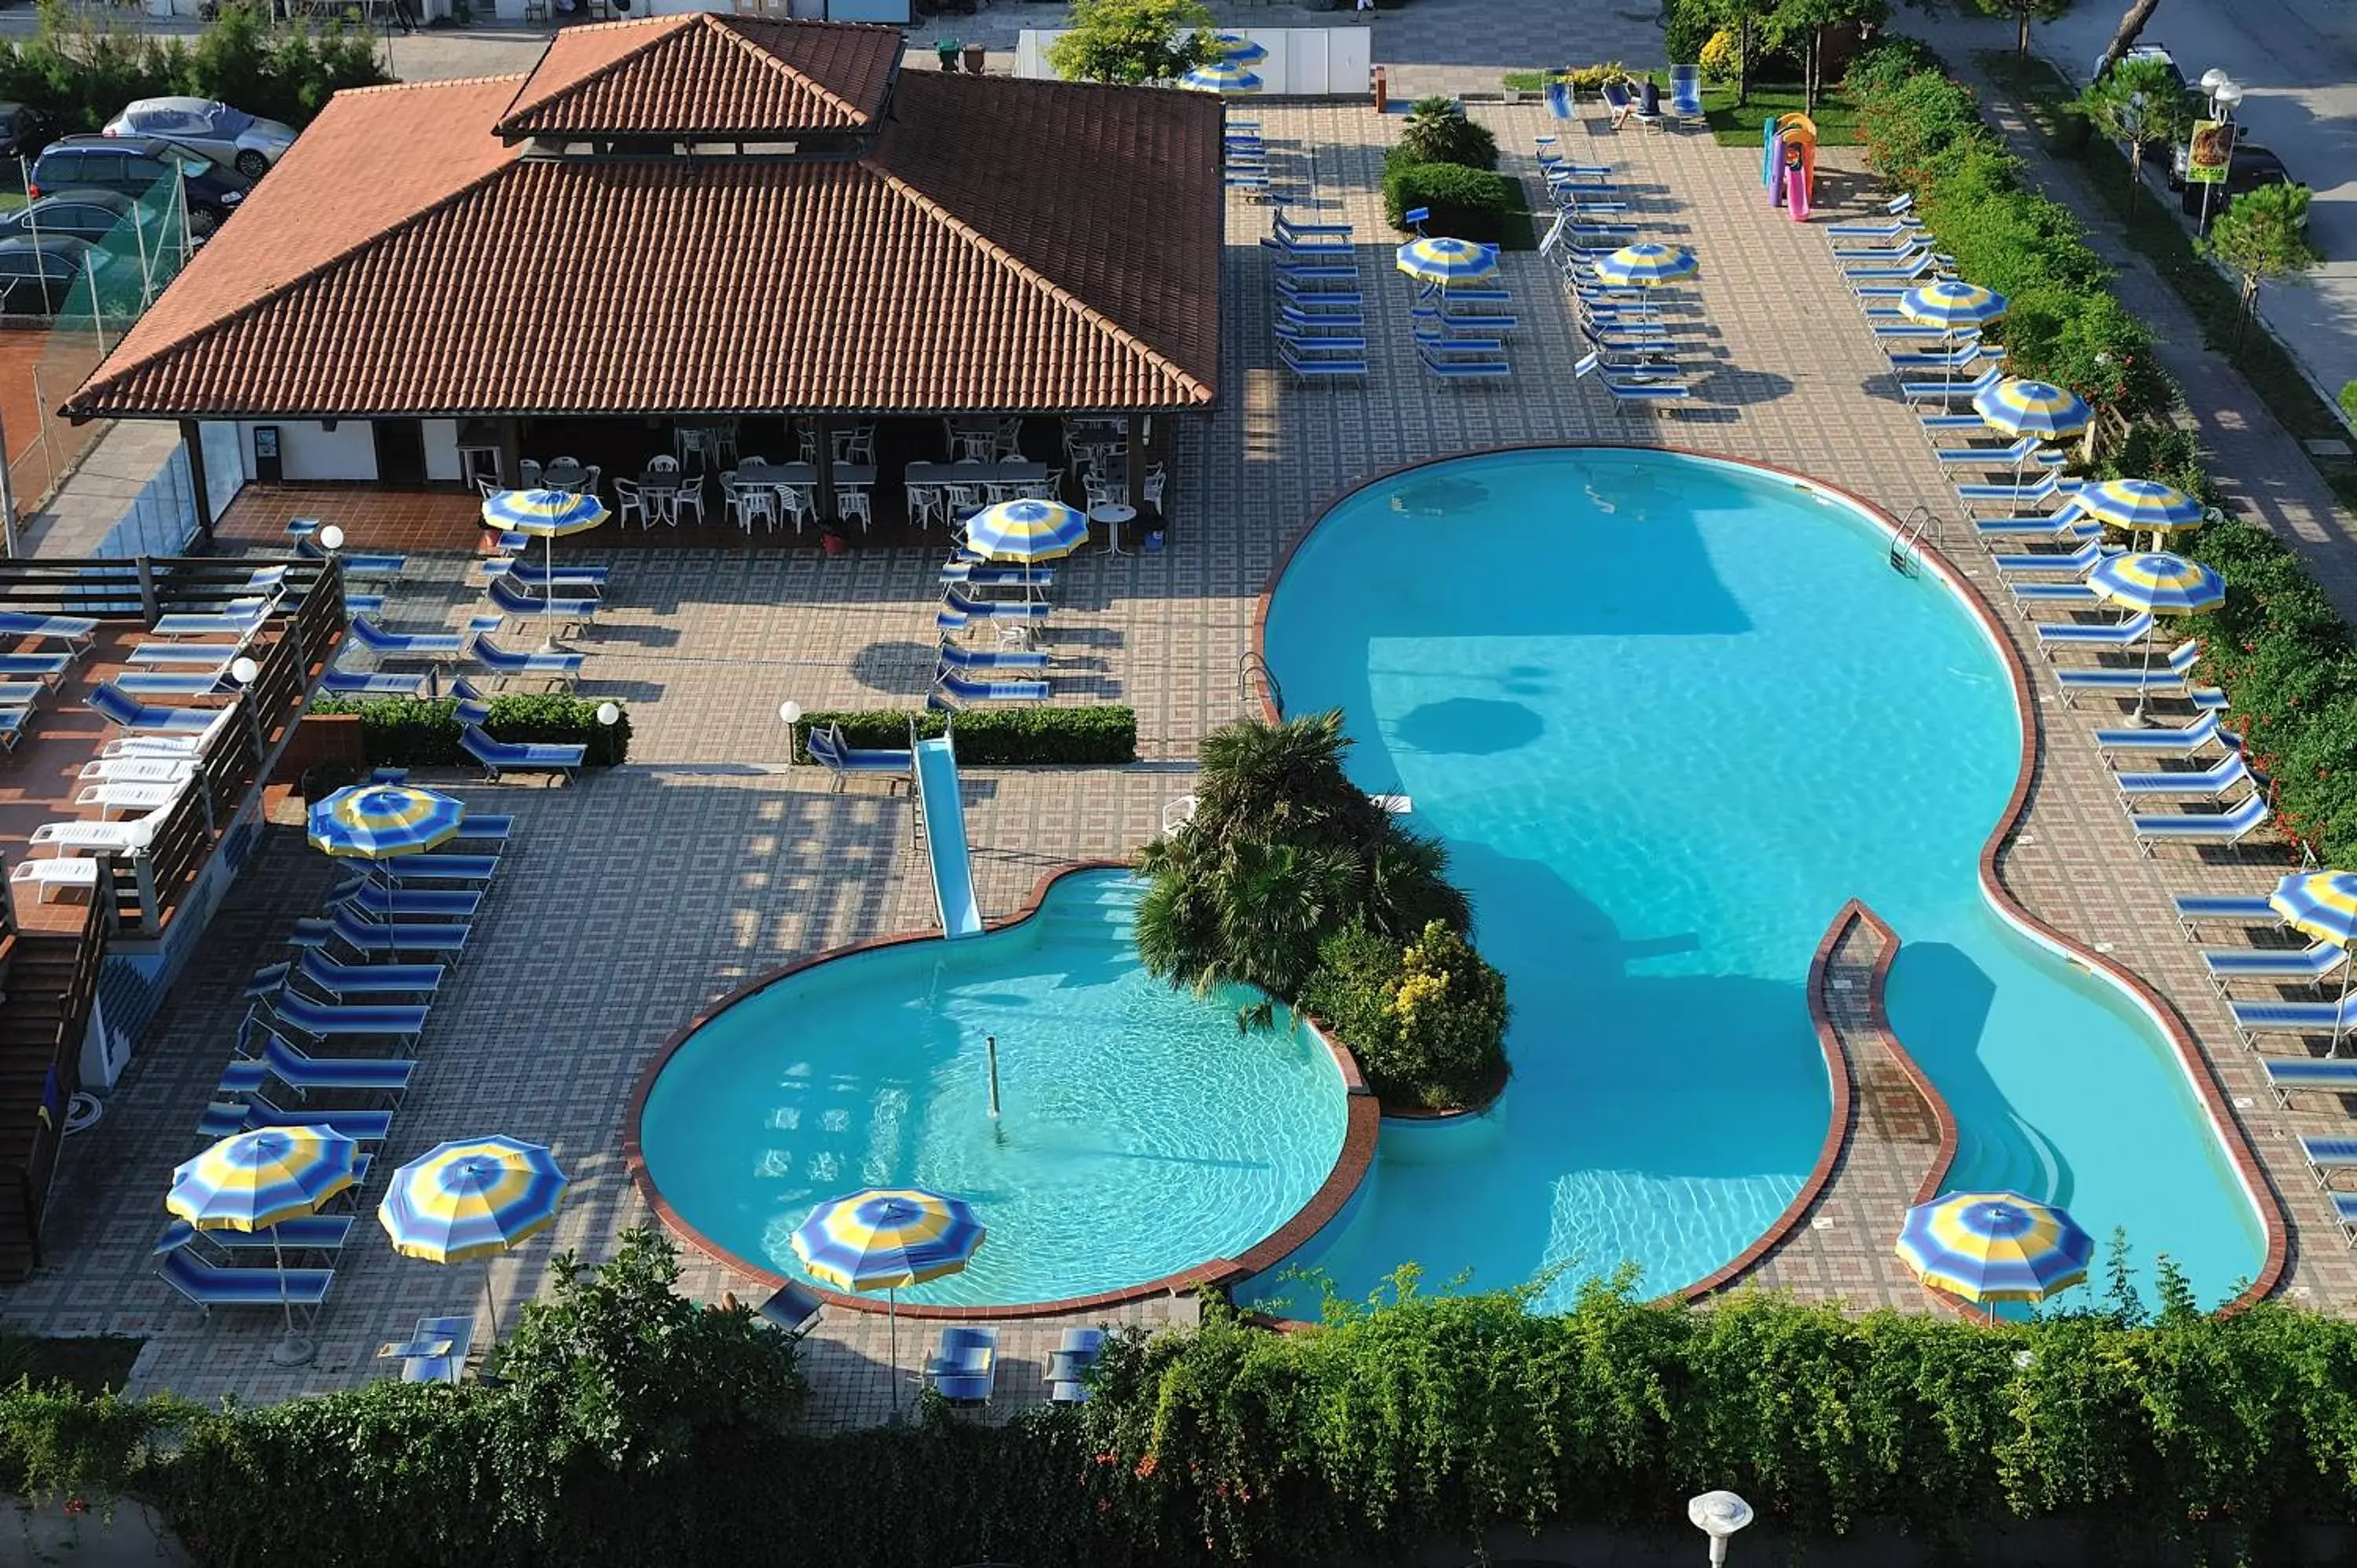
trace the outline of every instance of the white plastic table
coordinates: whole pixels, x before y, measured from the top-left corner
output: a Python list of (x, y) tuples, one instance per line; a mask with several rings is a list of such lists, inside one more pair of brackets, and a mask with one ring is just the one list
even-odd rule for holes
[(1089, 515), (1092, 521), (1104, 525), (1108, 535), (1107, 553), (1117, 555), (1125, 553), (1120, 547), (1120, 527), (1135, 520), (1137, 514), (1135, 509), (1124, 503), (1103, 503), (1091, 510)]

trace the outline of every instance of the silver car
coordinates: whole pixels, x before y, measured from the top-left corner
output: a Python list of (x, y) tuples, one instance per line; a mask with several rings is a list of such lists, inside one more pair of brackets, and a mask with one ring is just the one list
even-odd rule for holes
[(183, 145), (232, 168), (249, 181), (261, 178), (294, 143), (296, 132), (282, 123), (254, 117), (219, 102), (192, 97), (174, 96), (137, 100), (102, 128), (102, 135), (161, 137)]

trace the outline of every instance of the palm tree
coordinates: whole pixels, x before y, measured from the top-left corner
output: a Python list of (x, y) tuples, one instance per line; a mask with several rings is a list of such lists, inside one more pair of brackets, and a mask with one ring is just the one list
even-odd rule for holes
[(1196, 811), (1188, 832), (1221, 841), (1234, 833), (1276, 831), (1330, 843), (1367, 842), (1378, 832), (1384, 814), (1345, 774), (1341, 761), (1350, 746), (1339, 710), (1270, 724), (1249, 720), (1225, 725), (1207, 736), (1200, 750)]

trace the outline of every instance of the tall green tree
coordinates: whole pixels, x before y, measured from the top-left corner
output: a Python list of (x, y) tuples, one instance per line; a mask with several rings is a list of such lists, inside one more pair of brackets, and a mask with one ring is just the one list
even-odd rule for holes
[(2017, 26), (2017, 52), (2025, 59), (2029, 56), (2032, 22), (2051, 22), (2059, 19), (2070, 10), (2072, 0), (1959, 0), (1964, 7), (1976, 15), (2010, 17)]
[(1074, 0), (1065, 32), (1049, 46), (1048, 62), (1063, 79), (1134, 85), (1171, 81), (1216, 58), (1214, 16), (1200, 0)]
[(1736, 81), (1738, 107), (1748, 103), (1751, 67), (1765, 39), (1767, 20), (1777, 8), (1777, 0), (1682, 0), (1682, 9), (1702, 23), (1709, 32), (1726, 31), (1735, 38), (1737, 64)]
[(2084, 89), (2078, 102), (2091, 123), (2105, 134), (2126, 145), (2129, 156), (2129, 209), (2132, 213), (2141, 187), (2141, 167), (2147, 145), (2179, 142), (2190, 132), (2191, 115), (2176, 75), (2164, 60), (2141, 57), (2116, 65)]
[(2159, 0), (2132, 0), (2104, 54), (2097, 62), (2094, 74), (2099, 80), (2114, 64), (2126, 56), (2157, 9)]
[(2307, 272), (2323, 259), (2309, 241), (2307, 230), (2311, 191), (2307, 186), (2272, 184), (2237, 196), (2199, 244), (2204, 252), (2234, 273), (2240, 280), (2240, 309), (2235, 344), (2238, 354), (2244, 343), (2262, 283)]
[(1764, 32), (1768, 42), (1775, 48), (1798, 48), (1803, 65), (1804, 109), (1813, 113), (1823, 86), (1823, 45), (1826, 33), (1843, 26), (1879, 24), (1891, 15), (1888, 0), (1779, 0), (1766, 16)]

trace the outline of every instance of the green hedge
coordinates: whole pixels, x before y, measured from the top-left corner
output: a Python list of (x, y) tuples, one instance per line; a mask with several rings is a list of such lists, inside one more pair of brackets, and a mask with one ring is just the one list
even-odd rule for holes
[(1418, 206), (1430, 208), (1426, 232), (1497, 244), (1505, 241), (1509, 215), (1516, 209), (1516, 186), (1504, 176), (1452, 164), (1397, 163), (1387, 168), (1382, 184), (1386, 217), (1395, 230), (1410, 231), (1403, 214)]
[(1503, 1524), (1686, 1532), (1681, 1500), (1708, 1487), (1731, 1487), (1787, 1531), (1795, 1552), (1868, 1523), (1920, 1539), (1932, 1562), (2013, 1561), (1989, 1534), (2018, 1520), (2055, 1520), (2084, 1532), (2050, 1562), (2181, 1562), (2169, 1539), (2197, 1541), (2220, 1563), (2294, 1563), (2307, 1525), (2357, 1522), (2357, 1323), (2272, 1302), (2224, 1319), (2201, 1313), (2166, 1267), (2157, 1317), (2121, 1287), (2098, 1309), (2017, 1326), (1886, 1310), (1856, 1316), (1750, 1291), (1700, 1307), (1643, 1305), (1626, 1281), (1587, 1287), (1567, 1314), (1533, 1316), (1527, 1294), (1420, 1297), (1366, 1307), (1329, 1306), (1326, 1326), (1279, 1336), (1211, 1308), (1201, 1328), (1113, 1341), (1084, 1406), (1027, 1411), (1004, 1427), (947, 1417), (927, 1403), (915, 1424), (819, 1438), (793, 1428), (794, 1373), (756, 1319), (678, 1303), (675, 1263), (660, 1240), (631, 1232), (616, 1262), (528, 1306), (499, 1363), (502, 1386), (371, 1385), (262, 1408), (0, 1391), (0, 1490), (103, 1502), (123, 1492), (156, 1500), (203, 1563), (272, 1568), (365, 1562), (376, 1568), (820, 1563), (896, 1568), (997, 1561), (1039, 1568), (1389, 1562)]
[[(366, 757), (372, 766), (432, 767), (468, 765), (469, 760), (460, 747), (461, 726), (455, 716), (456, 700), (389, 697), (361, 699), (330, 697), (315, 701), (309, 712), (320, 714), (356, 714), (361, 719)], [(497, 740), (584, 745), (586, 767), (609, 767), (626, 761), (632, 731), (627, 706), (612, 726), (598, 724), (595, 715), (600, 701), (565, 693), (517, 693), (491, 697), (485, 731)]]
[[(962, 764), (972, 766), (1076, 765), (1119, 765), (1136, 760), (1136, 723), (1135, 711), (1125, 705), (1103, 705), (979, 710), (955, 714), (956, 752)], [(909, 721), (913, 717), (922, 736), (942, 735), (950, 716), (937, 711), (918, 712), (887, 710), (807, 713), (796, 729), (795, 759), (809, 762), (808, 736), (814, 728), (839, 727), (847, 746), (864, 749), (905, 749), (909, 743)]]

